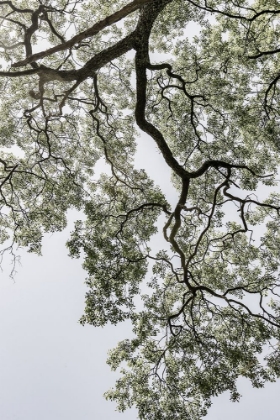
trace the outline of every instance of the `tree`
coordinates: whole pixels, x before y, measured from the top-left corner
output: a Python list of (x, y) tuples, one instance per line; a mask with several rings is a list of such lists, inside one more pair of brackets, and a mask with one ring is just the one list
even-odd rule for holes
[[(232, 400), (239, 400), (236, 381), (239, 376), (248, 377), (256, 388), (280, 375), (280, 307), (279, 303), (280, 195), (275, 192), (261, 202), (254, 193), (260, 185), (277, 187), (277, 169), (280, 163), (279, 146), (279, 26), (280, 2), (276, 0), (137, 0), (131, 1), (63, 0), (0, 1), (1, 19), (1, 159), (1, 230), (2, 254), (19, 246), (40, 254), (43, 232), (58, 231), (65, 227), (67, 210), (74, 207), (83, 211), (86, 219), (77, 221), (68, 245), (72, 257), (84, 256), (84, 268), (88, 271), (86, 305), (81, 322), (97, 326), (131, 320), (135, 337), (121, 342), (110, 354), (109, 363), (113, 370), (125, 363), (115, 389), (107, 392), (107, 398), (117, 401), (120, 411), (135, 404), (141, 419), (199, 419), (205, 415), (213, 397), (229, 389)], [(133, 161), (139, 132), (146, 132), (157, 146), (172, 174), (172, 182), (178, 193), (178, 201), (174, 209), (146, 171), (134, 169)], [(155, 254), (149, 246), (150, 239), (158, 230), (163, 216), (162, 251)], [(94, 178), (94, 165), (102, 157), (110, 168), (110, 173)], [(145, 284), (149, 261), (153, 264), (152, 278)], [(198, 34), (192, 38), (188, 29), (195, 22)], [(143, 305), (136, 304), (136, 297), (142, 293)], [(259, 226), (267, 231), (258, 238)], [(262, 362), (261, 357), (265, 345), (268, 351)]]

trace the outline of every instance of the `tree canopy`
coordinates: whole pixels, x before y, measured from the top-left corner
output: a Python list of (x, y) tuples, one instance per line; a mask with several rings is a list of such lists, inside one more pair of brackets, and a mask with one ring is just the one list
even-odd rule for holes
[[(120, 411), (135, 405), (142, 420), (200, 419), (205, 415), (213, 397), (229, 389), (232, 401), (240, 399), (236, 383), (239, 376), (248, 377), (256, 388), (280, 376), (280, 278), (280, 198), (277, 172), (280, 162), (279, 101), (280, 60), (279, 33), (280, 0), (114, 0), (17, 0), (0, 2), (1, 112), (0, 137), (0, 236), (2, 254), (19, 246), (40, 254), (43, 233), (62, 230), (66, 226), (68, 209), (81, 209), (85, 217), (77, 221), (68, 245), (71, 256), (84, 258), (84, 267), (88, 274), (85, 312), (80, 322), (99, 326), (128, 320), (132, 322), (134, 338), (122, 341), (110, 353), (108, 362), (113, 369), (121, 368), (120, 379), (105, 397), (116, 401)], [(172, 175), (171, 181), (178, 194), (177, 204), (173, 207), (153, 180), (153, 175), (134, 167), (134, 158), (141, 131), (149, 135), (151, 146), (156, 145)], [(103, 157), (110, 171), (95, 177), (94, 170), (96, 162)], [(162, 250), (154, 252), (149, 242), (156, 232), (162, 236)], [(275, 187), (269, 197), (261, 200), (256, 196), (260, 186)], [(152, 267), (152, 275), (147, 277), (148, 267)]]

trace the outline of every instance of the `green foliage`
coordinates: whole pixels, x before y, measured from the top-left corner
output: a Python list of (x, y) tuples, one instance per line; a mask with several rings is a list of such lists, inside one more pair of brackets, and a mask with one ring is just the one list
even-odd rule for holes
[[(177, 0), (100, 1), (94, 0), (18, 0), (14, 2), (1, 1), (0, 56), (1, 123), (0, 128), (0, 241), (4, 252), (18, 246), (40, 254), (43, 233), (62, 230), (66, 225), (68, 208), (80, 209), (85, 217), (77, 222), (68, 243), (71, 257), (84, 257), (84, 267), (88, 274), (85, 312), (79, 321), (97, 326), (131, 320), (134, 337), (121, 342), (109, 354), (108, 364), (115, 370), (120, 368), (120, 377), (115, 388), (106, 393), (106, 398), (116, 401), (120, 411), (136, 405), (141, 420), (201, 419), (207, 413), (212, 397), (228, 390), (234, 402), (240, 398), (235, 382), (241, 376), (249, 378), (255, 388), (280, 376), (279, 348), (280, 332), (279, 272), (280, 256), (280, 201), (277, 176), (280, 162), (279, 102), (280, 98), (279, 1)], [(146, 133), (156, 145), (172, 175), (171, 181), (179, 194), (174, 207), (152, 180), (154, 174), (133, 168), (139, 130)], [(97, 176), (94, 171), (99, 158), (105, 160), (107, 172)], [(162, 239), (161, 249), (156, 252), (150, 243), (155, 234)], [(268, 187), (276, 189), (268, 198), (260, 199), (256, 195)]]

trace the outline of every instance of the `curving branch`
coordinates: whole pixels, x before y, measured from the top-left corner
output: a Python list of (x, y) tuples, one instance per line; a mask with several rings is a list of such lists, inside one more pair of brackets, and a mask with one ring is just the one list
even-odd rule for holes
[(20, 61), (12, 64), (12, 67), (20, 67), (35, 62), (48, 56), (52, 55), (57, 52), (64, 51), (71, 48), (75, 45), (81, 43), (85, 39), (93, 36), (97, 34), (102, 30), (109, 26), (113, 25), (127, 16), (132, 13), (138, 10), (150, 1), (148, 0), (136, 0), (123, 7), (123, 8), (95, 24), (90, 28), (76, 35), (69, 40), (61, 43), (61, 44), (38, 53), (32, 55), (28, 53), (26, 59)]

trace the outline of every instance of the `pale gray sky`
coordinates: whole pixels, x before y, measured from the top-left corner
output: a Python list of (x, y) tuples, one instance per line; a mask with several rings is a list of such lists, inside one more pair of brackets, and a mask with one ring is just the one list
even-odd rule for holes
[[(102, 397), (103, 392), (113, 385), (118, 374), (111, 372), (106, 363), (107, 351), (116, 345), (118, 341), (131, 335), (129, 323), (115, 327), (109, 326), (105, 328), (83, 327), (79, 325), (78, 320), (83, 311), (85, 289), (84, 282), (85, 274), (81, 267), (81, 262), (67, 257), (67, 251), (64, 245), (69, 235), (70, 227), (61, 234), (45, 235), (42, 258), (22, 252), (22, 266), (18, 266), (18, 273), (14, 282), (8, 278), (9, 266), (5, 265), (5, 271), (1, 274), (0, 293), (0, 420), (137, 420), (136, 410), (118, 414), (113, 403), (107, 402)], [(240, 403), (231, 403), (227, 394), (215, 398), (206, 420), (234, 420), (238, 418), (249, 420), (279, 419), (279, 407), (280, 382), (266, 385), (265, 389), (253, 390), (247, 381), (241, 380), (240, 387), (243, 397)], [(143, 136), (140, 140), (140, 153), (137, 160), (137, 166), (141, 160), (147, 169), (152, 171), (155, 179), (169, 196), (175, 194), (170, 187), (168, 170), (162, 164), (162, 159), (148, 137)]]

